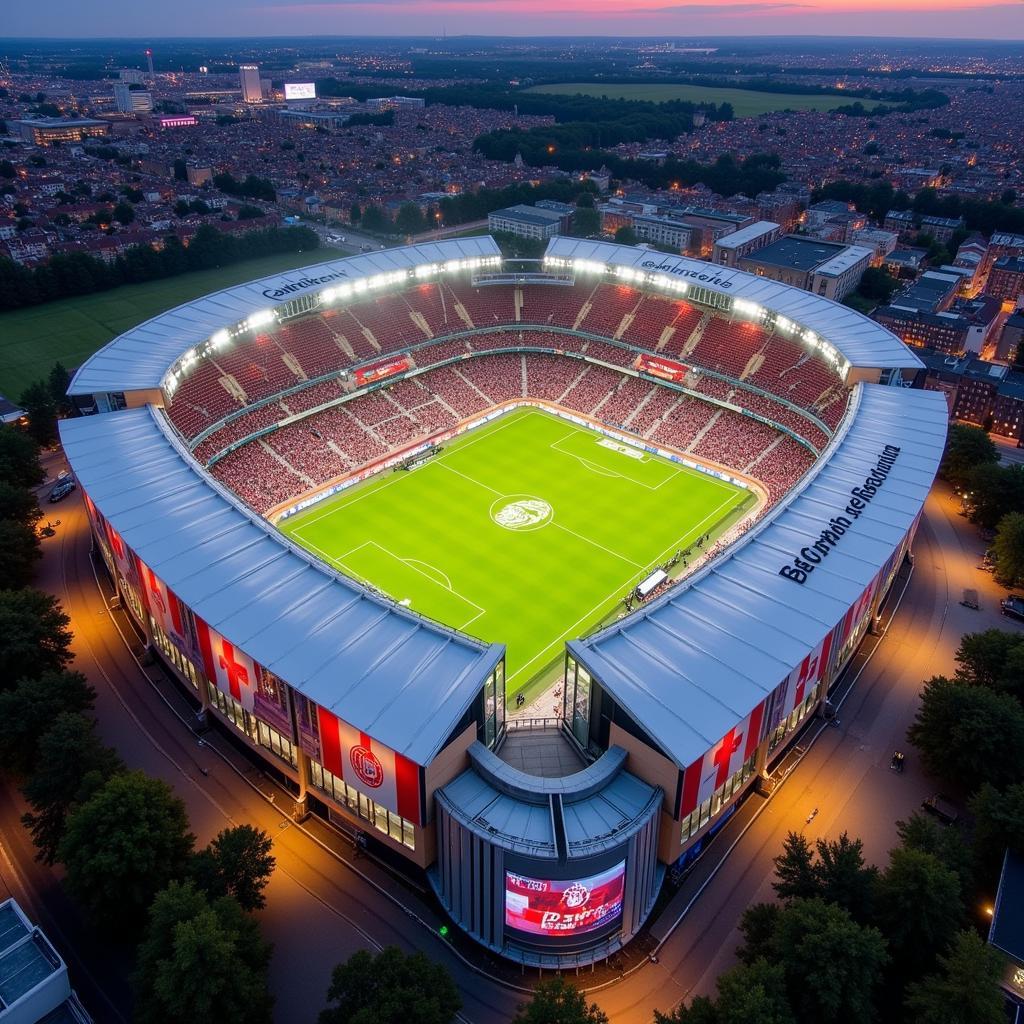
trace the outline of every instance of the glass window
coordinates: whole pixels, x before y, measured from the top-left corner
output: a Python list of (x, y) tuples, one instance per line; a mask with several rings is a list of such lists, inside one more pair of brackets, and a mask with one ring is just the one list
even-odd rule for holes
[(588, 740), (590, 713), (591, 679), (590, 675), (584, 667), (578, 664), (576, 685), (574, 699), (572, 727), (573, 734), (579, 744), (585, 749), (588, 745)]

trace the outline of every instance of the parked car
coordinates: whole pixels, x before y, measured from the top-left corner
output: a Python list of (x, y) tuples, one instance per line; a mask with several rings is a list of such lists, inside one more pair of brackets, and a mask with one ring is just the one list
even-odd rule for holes
[(1024, 621), (1024, 597), (1017, 595), (1009, 595), (1000, 602), (1001, 610), (1003, 614), (1020, 621)]
[(49, 503), (55, 503), (61, 501), (73, 492), (76, 488), (77, 484), (73, 477), (69, 477), (59, 480), (51, 490), (48, 497)]
[(940, 794), (922, 800), (922, 808), (946, 824), (952, 824), (957, 821), (959, 814), (957, 810), (948, 799)]

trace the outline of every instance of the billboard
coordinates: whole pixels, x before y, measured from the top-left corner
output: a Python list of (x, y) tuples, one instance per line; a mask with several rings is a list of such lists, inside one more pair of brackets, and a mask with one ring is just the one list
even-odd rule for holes
[(766, 702), (762, 701), (744, 720), (732, 729), (706, 752), (704, 756), (694, 761), (685, 771), (679, 805), (678, 818), (684, 818), (708, 799), (719, 789), (753, 756), (762, 737), (762, 725)]
[(284, 87), (286, 100), (303, 100), (314, 99), (316, 95), (315, 83), (286, 83)]
[(349, 725), (325, 708), (317, 706), (316, 728), (319, 750), (314, 757), (324, 768), (375, 803), (416, 824), (420, 824), (419, 769), (414, 762)]
[(636, 370), (667, 380), (675, 382), (681, 382), (686, 378), (687, 368), (684, 364), (671, 360), (655, 356), (645, 355), (638, 355), (635, 360), (633, 365)]
[(557, 880), (541, 880), (507, 871), (505, 877), (505, 926), (520, 932), (538, 936), (576, 936), (607, 926), (622, 917), (625, 865), (624, 860), (599, 873), (579, 879)]
[(409, 361), (404, 355), (356, 370), (354, 375), (356, 386), (362, 386), (385, 378), (394, 374), (402, 372), (410, 367)]

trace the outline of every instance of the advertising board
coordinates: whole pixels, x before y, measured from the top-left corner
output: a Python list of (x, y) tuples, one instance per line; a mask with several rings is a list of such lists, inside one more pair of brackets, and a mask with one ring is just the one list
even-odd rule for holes
[(316, 95), (315, 83), (286, 83), (284, 87), (286, 100), (299, 100), (314, 99)]
[(576, 936), (607, 926), (621, 917), (623, 904), (625, 865), (624, 860), (601, 872), (584, 878), (559, 880), (543, 880), (507, 871), (505, 877), (505, 927), (536, 936)]

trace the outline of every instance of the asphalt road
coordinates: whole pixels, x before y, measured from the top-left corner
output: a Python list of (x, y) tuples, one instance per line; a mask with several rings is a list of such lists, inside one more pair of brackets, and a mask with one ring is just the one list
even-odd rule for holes
[[(200, 844), (228, 824), (249, 821), (271, 833), (278, 862), (261, 920), (265, 934), (275, 945), (270, 980), (277, 999), (276, 1020), (311, 1023), (323, 1004), (332, 966), (356, 950), (394, 943), (406, 949), (419, 948), (447, 965), (463, 994), (462, 1020), (479, 1024), (510, 1020), (524, 994), (471, 968), (436, 934), (440, 923), (429, 902), (392, 880), (381, 867), (365, 859), (352, 861), (351, 847), (314, 821), (308, 833), (288, 821), (285, 795), (214, 729), (201, 739), (192, 731), (189, 704), (157, 668), (140, 668), (99, 591), (89, 555), (90, 538), (79, 495), (45, 511), (62, 522), (55, 537), (46, 541), (38, 585), (57, 594), (74, 621), (76, 665), (97, 688), (100, 731), (130, 765), (167, 780), (185, 803)], [(923, 678), (950, 670), (961, 633), (990, 627), (1023, 628), (998, 614), (998, 599), (1005, 593), (977, 567), (984, 544), (956, 511), (958, 505), (941, 485), (930, 497), (916, 546), (915, 569), (898, 610), (841, 711), (841, 728), (826, 728), (745, 832), (695, 904), (659, 950), (659, 960), (592, 994), (614, 1022), (650, 1022), (654, 1008), (665, 1010), (684, 997), (713, 991), (715, 976), (732, 962), (740, 914), (750, 904), (769, 897), (772, 861), (789, 829), (832, 838), (844, 830), (863, 839), (869, 859), (882, 863), (896, 839), (895, 823), (935, 790), (904, 740)], [(0, 793), (0, 893), (13, 892), (30, 910), (69, 961), (75, 985), (98, 1021), (130, 1019), (126, 952), (92, 942), (58, 883), (60, 873), (37, 864), (19, 822), (16, 796)], [(964, 586), (978, 590), (983, 608), (971, 612), (958, 604)], [(887, 767), (896, 746), (907, 752), (907, 772), (897, 777)], [(727, 827), (705, 857), (720, 858), (735, 838)], [(51, 479), (62, 465), (55, 456), (48, 466)], [(804, 820), (814, 807), (820, 810), (810, 826)]]

